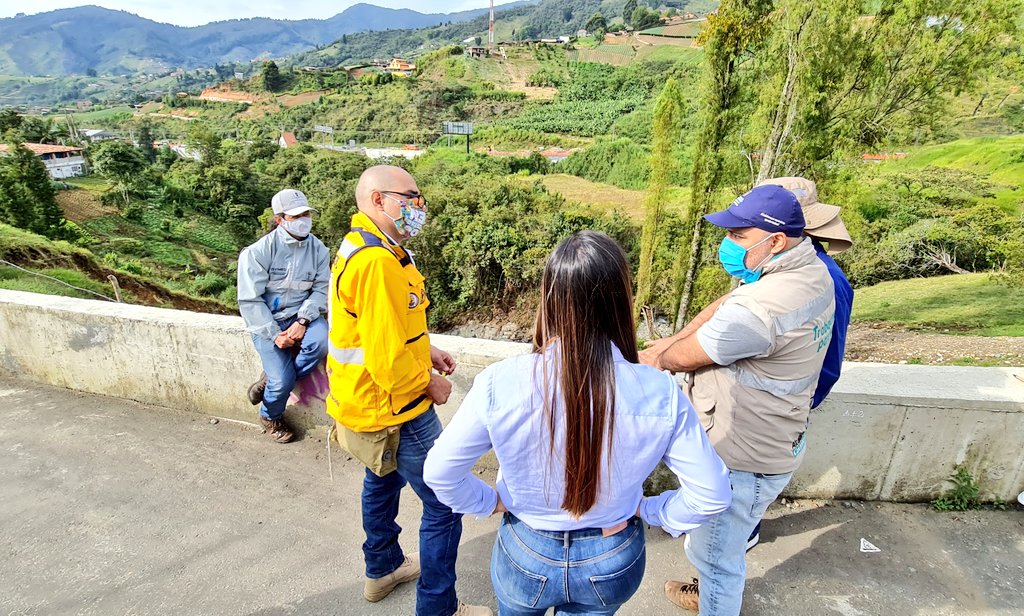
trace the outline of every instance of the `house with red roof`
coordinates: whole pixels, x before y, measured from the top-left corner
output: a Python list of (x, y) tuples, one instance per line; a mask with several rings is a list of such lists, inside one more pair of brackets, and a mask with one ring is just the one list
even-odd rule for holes
[[(87, 172), (87, 163), (82, 148), (50, 144), (24, 143), (23, 146), (35, 154), (43, 162), (52, 178), (59, 179), (81, 176)], [(0, 144), (0, 155), (8, 155), (10, 147), (5, 144)]]
[(299, 143), (294, 133), (292, 132), (284, 131), (279, 138), (278, 143), (281, 148), (286, 148), (295, 146)]

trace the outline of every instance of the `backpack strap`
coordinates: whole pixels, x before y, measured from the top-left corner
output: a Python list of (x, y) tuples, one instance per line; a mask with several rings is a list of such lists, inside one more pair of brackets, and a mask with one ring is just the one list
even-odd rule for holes
[[(352, 242), (346, 237), (343, 241), (338, 251), (338, 255), (345, 260), (345, 261), (335, 280), (335, 289), (340, 289), (340, 280), (352, 257), (363, 250), (369, 248), (382, 248), (386, 250), (395, 257), (403, 268), (412, 264), (412, 258), (407, 254), (401, 257), (387, 245), (376, 235), (361, 228), (357, 227), (353, 227), (350, 232), (358, 233), (363, 241), (363, 245), (359, 246)], [(352, 312), (346, 310), (351, 316), (356, 317)]]

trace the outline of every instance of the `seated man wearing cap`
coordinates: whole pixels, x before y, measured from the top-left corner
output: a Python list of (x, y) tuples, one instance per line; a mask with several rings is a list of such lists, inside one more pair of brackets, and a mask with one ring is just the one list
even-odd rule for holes
[(293, 432), (283, 420), (286, 404), (296, 381), (313, 371), (327, 354), (328, 327), (324, 317), (327, 311), (327, 294), (330, 278), (330, 254), (323, 242), (311, 234), (312, 212), (304, 193), (293, 189), (284, 189), (272, 198), (273, 229), (241, 252), (238, 264), (237, 297), (240, 311), (262, 361), (264, 374), (249, 388), (248, 399), (254, 405), (259, 404), (260, 422), (274, 441), (285, 444), (293, 439)]
[(641, 362), (674, 372), (689, 372), (688, 393), (714, 447), (729, 468), (734, 500), (729, 509), (687, 536), (685, 552), (700, 574), (699, 585), (667, 581), (665, 591), (672, 603), (707, 616), (738, 616), (745, 582), (745, 549), (747, 540), (770, 503), (779, 496), (803, 458), (809, 409), (830, 340), (834, 316), (834, 286), (826, 266), (817, 256), (811, 239), (802, 237), (806, 222), (795, 194), (777, 185), (759, 186), (738, 198), (727, 210), (704, 217), (712, 224), (728, 230), (718, 253), (724, 269), (744, 284), (716, 302), (714, 313), (705, 322), (665, 348), (641, 352)]
[[(845, 343), (852, 310), (854, 291), (843, 271), (831, 256), (841, 253), (852, 247), (852, 240), (840, 216), (841, 207), (820, 203), (815, 182), (801, 177), (781, 177), (762, 181), (759, 186), (778, 185), (794, 193), (800, 204), (805, 220), (804, 235), (811, 238), (818, 257), (827, 267), (835, 288), (835, 318), (832, 335), (811, 404), (812, 411), (819, 407), (840, 377), (845, 350)], [(649, 343), (647, 348), (654, 353), (662, 352), (676, 341), (695, 331), (712, 316), (725, 297), (723, 297), (708, 306), (678, 333), (671, 337)], [(747, 550), (751, 549), (760, 541), (760, 522), (747, 541)]]

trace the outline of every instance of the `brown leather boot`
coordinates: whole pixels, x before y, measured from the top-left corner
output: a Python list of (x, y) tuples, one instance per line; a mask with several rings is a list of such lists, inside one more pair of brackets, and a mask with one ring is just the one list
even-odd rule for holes
[(248, 390), (247, 395), (248, 399), (252, 405), (258, 405), (262, 403), (264, 394), (268, 379), (266, 373), (263, 373), (258, 381), (252, 384)]
[(278, 443), (289, 443), (293, 438), (294, 434), (290, 427), (285, 422), (282, 418), (275, 420), (270, 420), (265, 418), (260, 415), (260, 422), (263, 427), (265, 433), (269, 434), (272, 440)]
[(692, 583), (686, 583), (670, 580), (665, 583), (665, 594), (670, 601), (681, 608), (694, 612), (698, 612), (699, 606), (699, 582), (697, 578), (692, 578)]

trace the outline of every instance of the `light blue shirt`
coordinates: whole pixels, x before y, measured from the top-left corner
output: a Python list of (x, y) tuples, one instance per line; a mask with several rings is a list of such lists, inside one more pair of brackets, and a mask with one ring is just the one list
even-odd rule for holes
[[(488, 367), (478, 376), (458, 412), (428, 453), (423, 476), (440, 501), (459, 513), (487, 516), (494, 511), (499, 493), (508, 510), (533, 529), (553, 531), (611, 527), (634, 516), (641, 501), (644, 481), (661, 460), (679, 477), (682, 488), (643, 500), (640, 518), (677, 536), (700, 525), (704, 521), (728, 508), (732, 498), (727, 469), (710, 444), (692, 406), (671, 376), (648, 366), (629, 363), (613, 345), (615, 380), (615, 422), (610, 464), (604, 451), (598, 495), (594, 507), (578, 519), (561, 508), (565, 487), (564, 476), (565, 428), (561, 405), (554, 406), (556, 421), (553, 457), (548, 447), (551, 442), (543, 404), (542, 356), (535, 354), (514, 357)], [(494, 490), (471, 472), (476, 460), (493, 448), (500, 466)]]
[(327, 313), (327, 296), (330, 279), (330, 252), (322, 242), (312, 234), (301, 240), (293, 237), (280, 226), (240, 252), (237, 271), (237, 297), (240, 313), (250, 333), (272, 341), (282, 331), (278, 322), (296, 316), (313, 321)]

